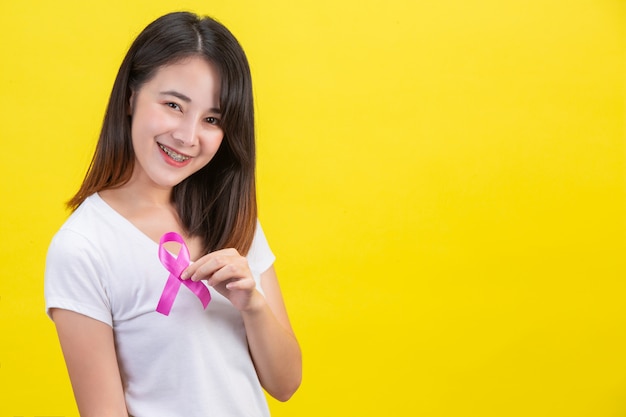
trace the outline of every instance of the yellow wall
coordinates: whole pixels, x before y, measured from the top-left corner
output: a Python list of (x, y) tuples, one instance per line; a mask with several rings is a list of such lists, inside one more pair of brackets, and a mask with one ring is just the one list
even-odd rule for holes
[[(626, 3), (622, 0), (427, 1), (399, 0), (177, 1), (176, 7), (218, 16), (239, 38), (251, 59), (258, 113), (260, 216), (278, 259), (277, 266), (290, 313), (305, 354), (305, 379), (301, 390), (287, 403), (270, 402), (274, 416), (495, 416), (626, 416), (626, 160), (625, 137), (626, 57)], [(90, 158), (115, 72), (131, 40), (150, 20), (172, 9), (172, 1), (12, 1), (0, 5), (0, 140), (4, 156), (0, 165), (0, 416), (77, 416), (54, 328), (43, 312), (42, 280), (48, 241), (67, 216), (62, 204), (76, 190)]]

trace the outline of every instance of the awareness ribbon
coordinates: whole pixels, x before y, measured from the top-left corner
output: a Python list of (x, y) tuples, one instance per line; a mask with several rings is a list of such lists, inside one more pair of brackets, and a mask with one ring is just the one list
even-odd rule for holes
[[(163, 265), (170, 273), (157, 306), (156, 311), (167, 316), (169, 315), (174, 301), (180, 287), (181, 283), (187, 286), (200, 300), (205, 309), (211, 300), (211, 296), (207, 287), (201, 281), (182, 280), (180, 277), (182, 273), (190, 264), (190, 256), (189, 251), (182, 237), (177, 232), (168, 232), (161, 237), (159, 247), (159, 259)], [(168, 242), (176, 242), (182, 244), (177, 257), (175, 258), (165, 249), (164, 244)]]

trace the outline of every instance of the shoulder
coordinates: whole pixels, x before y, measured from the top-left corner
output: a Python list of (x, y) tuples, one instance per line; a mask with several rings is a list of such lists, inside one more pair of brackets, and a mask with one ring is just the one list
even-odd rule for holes
[(109, 219), (108, 221), (106, 211), (99, 206), (101, 201), (98, 196), (95, 194), (86, 199), (69, 217), (53, 237), (48, 248), (48, 262), (54, 262), (59, 256), (66, 262), (70, 259), (98, 258), (103, 240), (105, 238), (108, 227)]
[(44, 275), (44, 294), (46, 302), (46, 310), (49, 315), (52, 308), (59, 308), (77, 312), (104, 322), (110, 325), (111, 321), (106, 285), (103, 281), (107, 267), (103, 257), (103, 252), (97, 234), (97, 230), (93, 230), (91, 209), (86, 201), (72, 214), (58, 232), (53, 237), (47, 251)]
[(47, 251), (46, 260), (45, 277), (48, 278), (57, 275), (66, 275), (70, 274), (79, 276), (94, 275), (98, 276), (97, 272), (104, 264), (102, 256), (102, 252), (99, 240), (92, 238), (89, 233), (72, 227), (62, 227), (54, 236), (51, 241)]
[(95, 224), (94, 220), (105, 218), (105, 212), (102, 210), (104, 202), (97, 194), (93, 194), (85, 199), (77, 209), (73, 212), (71, 214), (62, 226), (60, 230), (88, 231), (90, 227)]
[(266, 271), (274, 262), (276, 258), (271, 249), (260, 222), (257, 219), (257, 223), (255, 232), (251, 247), (246, 257), (248, 260), (252, 272), (256, 274), (260, 274)]

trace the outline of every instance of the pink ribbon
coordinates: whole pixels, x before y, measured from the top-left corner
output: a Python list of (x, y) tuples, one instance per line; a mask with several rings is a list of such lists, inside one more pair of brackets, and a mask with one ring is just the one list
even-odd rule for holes
[[(189, 251), (182, 237), (177, 232), (168, 232), (161, 237), (159, 247), (159, 259), (163, 265), (170, 273), (157, 306), (156, 311), (167, 316), (169, 315), (174, 301), (180, 287), (181, 283), (187, 286), (200, 300), (205, 309), (211, 300), (211, 296), (207, 287), (201, 281), (182, 280), (180, 277), (183, 271), (189, 266), (190, 260), (190, 256)], [(164, 248), (164, 244), (168, 242), (177, 242), (181, 244), (181, 248), (176, 259)]]

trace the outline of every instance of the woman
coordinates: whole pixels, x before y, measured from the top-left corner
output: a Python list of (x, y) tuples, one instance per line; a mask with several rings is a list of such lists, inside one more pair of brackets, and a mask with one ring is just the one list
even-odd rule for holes
[[(214, 20), (182, 12), (165, 15), (147, 26), (130, 47), (115, 80), (95, 154), (83, 184), (68, 205), (74, 212), (51, 241), (46, 264), (45, 289), (47, 311), (55, 323), (81, 416), (265, 416), (269, 414), (262, 388), (282, 402), (291, 397), (301, 382), (301, 352), (289, 322), (274, 269), (274, 258), (256, 218), (254, 121), (250, 72), (245, 54), (231, 32)], [(159, 243), (173, 255), (184, 248), (160, 239), (174, 231), (189, 250), (191, 263), (180, 276), (167, 277), (171, 272), (161, 263)], [(165, 312), (157, 309), (170, 281), (209, 287), (211, 300), (205, 310), (197, 295), (183, 284)]]

